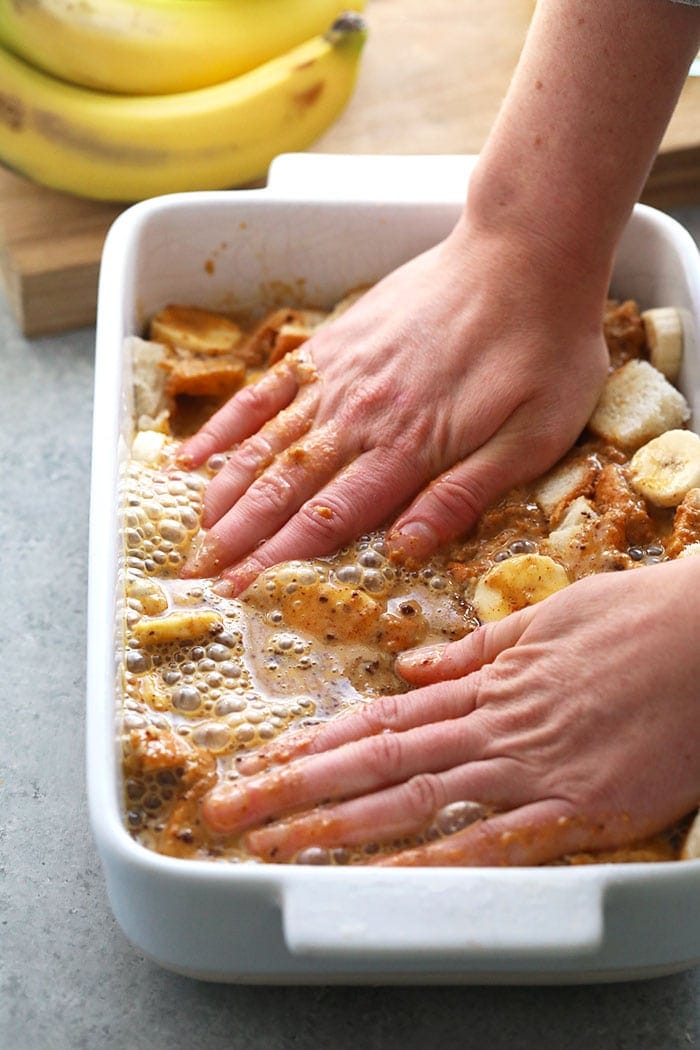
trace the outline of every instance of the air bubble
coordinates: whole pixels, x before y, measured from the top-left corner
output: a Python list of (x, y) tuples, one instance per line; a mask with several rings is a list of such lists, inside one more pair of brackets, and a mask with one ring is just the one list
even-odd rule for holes
[(537, 548), (535, 543), (527, 539), (517, 539), (510, 544), (509, 547), (511, 554), (516, 555), (532, 553), (536, 552)]
[(172, 697), (173, 706), (180, 711), (190, 712), (196, 710), (200, 707), (202, 699), (201, 695), (198, 689), (193, 686), (184, 684), (173, 690)]
[(227, 459), (227, 455), (220, 453), (216, 453), (210, 456), (206, 464), (207, 469), (213, 473), (217, 473), (226, 465)]
[(384, 559), (376, 550), (369, 548), (361, 553), (358, 558), (358, 564), (365, 568), (378, 568), (382, 566)]
[(192, 739), (196, 746), (213, 751), (219, 751), (223, 750), (229, 746), (231, 742), (231, 732), (229, 727), (215, 722), (209, 722), (193, 728)]
[(309, 865), (325, 865), (330, 864), (331, 860), (330, 852), (325, 848), (317, 846), (311, 846), (299, 852), (294, 859), (296, 864)]
[(219, 665), (219, 670), (226, 678), (235, 679), (239, 678), (242, 673), (240, 666), (232, 661), (225, 661)]
[(270, 643), (273, 651), (284, 652), (291, 650), (297, 640), (295, 635), (286, 632), (273, 635), (270, 639)]
[(370, 593), (380, 593), (384, 591), (386, 587), (386, 582), (382, 574), (373, 569), (370, 569), (364, 572), (362, 579), (362, 585), (364, 589)]
[(218, 662), (226, 661), (230, 654), (230, 650), (229, 646), (219, 643), (211, 643), (206, 649), (206, 655), (210, 660)]
[(140, 674), (150, 669), (151, 665), (151, 660), (149, 655), (137, 649), (132, 649), (127, 652), (126, 657), (126, 666), (128, 671), (135, 674)]
[(466, 800), (450, 803), (439, 810), (435, 816), (434, 825), (444, 835), (452, 834), (485, 817), (486, 809), (480, 803)]
[(216, 705), (216, 713), (222, 716), (243, 711), (247, 705), (246, 700), (242, 697), (235, 694), (224, 694), (218, 701)]
[(335, 577), (339, 582), (351, 585), (359, 585), (362, 579), (362, 574), (357, 565), (345, 565), (336, 570)]
[(172, 519), (166, 518), (161, 521), (160, 526), (160, 533), (164, 540), (180, 545), (186, 540), (186, 531), (182, 524)]

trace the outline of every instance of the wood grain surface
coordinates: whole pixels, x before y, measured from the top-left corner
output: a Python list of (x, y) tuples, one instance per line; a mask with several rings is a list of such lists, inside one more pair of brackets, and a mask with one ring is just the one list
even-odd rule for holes
[[(336, 153), (479, 153), (515, 68), (533, 6), (530, 0), (369, 0), (366, 11), (370, 30), (356, 91), (342, 118), (313, 146), (313, 151)], [(99, 257), (107, 228), (125, 205), (89, 202), (39, 187), (12, 173), (0, 170), (0, 266), (8, 299), (22, 331), (33, 336), (94, 322)], [(646, 200), (661, 207), (700, 201), (700, 78), (689, 78), (644, 194)]]

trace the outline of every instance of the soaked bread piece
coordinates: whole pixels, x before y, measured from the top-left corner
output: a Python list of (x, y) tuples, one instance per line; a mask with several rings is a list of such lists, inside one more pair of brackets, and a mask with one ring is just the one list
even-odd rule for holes
[(228, 355), (239, 347), (244, 337), (238, 324), (223, 315), (192, 306), (170, 305), (157, 313), (150, 321), (149, 330), (150, 339), (170, 347), (209, 356)]
[(634, 450), (665, 431), (680, 427), (690, 418), (690, 409), (683, 395), (658, 371), (646, 361), (633, 359), (614, 372), (607, 380), (600, 399), (588, 424), (590, 430), (595, 434), (625, 450)]

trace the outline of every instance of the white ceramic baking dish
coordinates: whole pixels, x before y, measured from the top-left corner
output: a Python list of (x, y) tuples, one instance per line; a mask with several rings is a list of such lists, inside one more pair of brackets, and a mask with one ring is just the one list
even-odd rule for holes
[[(168, 302), (186, 302), (227, 309), (294, 299), (328, 307), (350, 287), (373, 280), (446, 234), (458, 214), (469, 159), (406, 162), (352, 159), (354, 189), (342, 191), (337, 159), (315, 168), (291, 158), (286, 187), (284, 160), (275, 166), (268, 190), (171, 196), (136, 205), (117, 219), (104, 250), (99, 296), (91, 516), (87, 749), (90, 812), (114, 915), (136, 948), (169, 969), (213, 980), (266, 982), (577, 982), (635, 978), (672, 972), (700, 962), (700, 862), (515, 869), (389, 869), (247, 865), (183, 861), (154, 854), (132, 841), (123, 824), (115, 696), (118, 526), (117, 479), (119, 458), (125, 455), (130, 407), (130, 362), (124, 358), (124, 336), (141, 332), (144, 319)], [(700, 369), (694, 323), (700, 312), (698, 253), (689, 235), (668, 216), (638, 206), (620, 246), (614, 277), (615, 294), (636, 297), (642, 305), (678, 304), (685, 311), (687, 349), (681, 384), (700, 421)], [(329, 192), (329, 169), (336, 188)]]

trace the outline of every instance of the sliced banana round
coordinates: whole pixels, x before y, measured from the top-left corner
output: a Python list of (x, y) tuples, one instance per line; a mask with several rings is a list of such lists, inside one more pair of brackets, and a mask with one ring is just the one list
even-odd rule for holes
[(650, 363), (671, 382), (677, 379), (680, 369), (683, 353), (683, 330), (680, 312), (674, 307), (659, 307), (642, 312), (641, 316), (644, 326), (649, 352)]
[(629, 465), (629, 480), (633, 488), (648, 501), (660, 507), (677, 506), (690, 489), (700, 486), (700, 437), (692, 431), (680, 429), (667, 431), (641, 447), (633, 456)]
[(549, 556), (537, 554), (525, 554), (512, 557), (493, 565), (478, 581), (472, 602), (481, 621), (494, 621), (502, 619), (510, 613), (538, 603), (551, 594), (565, 587), (571, 582), (565, 568)]

